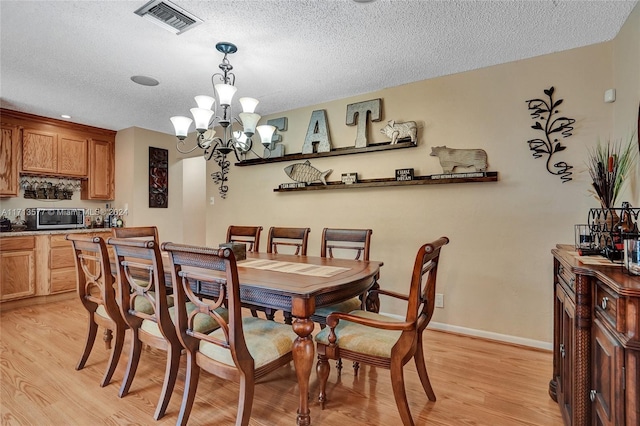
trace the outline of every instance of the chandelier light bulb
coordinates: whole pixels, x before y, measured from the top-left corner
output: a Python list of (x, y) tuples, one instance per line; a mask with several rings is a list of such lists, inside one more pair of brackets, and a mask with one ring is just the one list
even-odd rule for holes
[(194, 118), (196, 129), (198, 132), (202, 133), (208, 129), (210, 121), (214, 113), (212, 110), (201, 108), (191, 108), (190, 110)]
[(222, 106), (229, 106), (237, 89), (236, 87), (230, 84), (214, 84), (214, 88), (218, 97), (219, 103)]
[(194, 98), (199, 108), (205, 109), (212, 110), (213, 104), (215, 103), (215, 99), (213, 97), (204, 95), (198, 95), (200, 96), (195, 96)]
[(242, 122), (245, 134), (249, 137), (253, 136), (256, 130), (256, 126), (259, 121), (261, 117), (260, 115), (253, 113), (244, 112), (239, 114), (240, 119)]
[(243, 110), (243, 112), (248, 113), (254, 113), (256, 107), (259, 102), (258, 100), (253, 98), (247, 97), (243, 97), (239, 99), (239, 101)]
[(176, 137), (183, 141), (187, 137), (190, 126), (193, 121), (192, 119), (187, 117), (181, 116), (174, 116), (170, 118), (170, 119), (174, 126)]
[(257, 130), (261, 138), (261, 142), (265, 147), (270, 145), (271, 144), (273, 135), (276, 129), (275, 126), (269, 125), (259, 125), (261, 126), (257, 126)]

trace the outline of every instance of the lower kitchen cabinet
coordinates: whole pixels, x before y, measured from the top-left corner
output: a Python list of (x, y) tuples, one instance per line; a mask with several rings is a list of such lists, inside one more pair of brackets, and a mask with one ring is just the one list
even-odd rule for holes
[(5, 301), (34, 296), (36, 292), (36, 264), (35, 237), (16, 237), (12, 238), (0, 238), (0, 301)]
[[(19, 302), (34, 298), (44, 299), (48, 296), (72, 292), (76, 290), (76, 275), (74, 253), (71, 242), (66, 240), (67, 233), (48, 233), (44, 231), (36, 235), (20, 236), (0, 236), (0, 309), (8, 306), (4, 302)], [(88, 232), (72, 232), (75, 235), (100, 236), (106, 240), (111, 234), (109, 229), (104, 231), (92, 230)]]

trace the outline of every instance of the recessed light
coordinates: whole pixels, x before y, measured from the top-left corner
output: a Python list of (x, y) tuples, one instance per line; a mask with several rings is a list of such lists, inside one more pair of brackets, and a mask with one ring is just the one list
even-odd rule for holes
[(70, 115), (66, 114), (62, 114), (61, 117), (65, 119), (70, 119), (71, 117)]
[(138, 75), (139, 76), (133, 76), (132, 75), (131, 80), (136, 83), (145, 86), (156, 86), (160, 83), (155, 79), (151, 77)]

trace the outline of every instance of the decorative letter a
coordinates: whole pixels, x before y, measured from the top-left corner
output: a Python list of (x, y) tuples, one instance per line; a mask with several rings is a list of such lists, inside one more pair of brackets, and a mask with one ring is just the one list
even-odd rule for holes
[[(310, 121), (304, 144), (302, 148), (302, 154), (310, 154), (316, 152), (318, 153), (323, 152), (331, 152), (331, 146), (329, 134), (327, 125), (326, 114), (325, 110), (317, 110), (312, 112)], [(317, 150), (314, 150), (314, 144), (317, 144)]]

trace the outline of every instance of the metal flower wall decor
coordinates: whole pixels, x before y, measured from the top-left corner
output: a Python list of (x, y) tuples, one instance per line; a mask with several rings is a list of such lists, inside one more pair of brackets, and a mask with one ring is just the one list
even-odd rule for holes
[(546, 168), (550, 174), (560, 176), (563, 183), (570, 181), (573, 167), (562, 161), (554, 163), (551, 160), (553, 155), (567, 148), (559, 140), (571, 136), (575, 119), (562, 116), (557, 116), (559, 113), (557, 107), (563, 103), (563, 99), (553, 101), (553, 95), (555, 90), (553, 86), (544, 90), (544, 94), (548, 97), (548, 100), (539, 98), (527, 100), (528, 107), (532, 119), (536, 120), (534, 125), (530, 127), (544, 132), (544, 138), (536, 138), (527, 141), (534, 158), (540, 158), (547, 155)]

